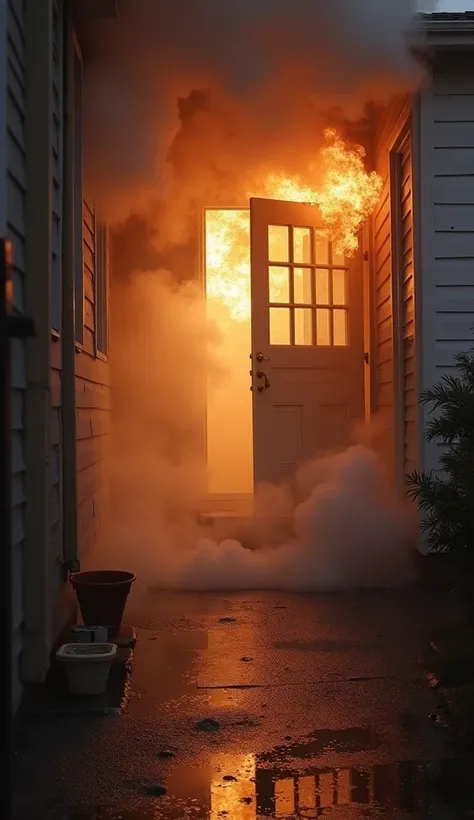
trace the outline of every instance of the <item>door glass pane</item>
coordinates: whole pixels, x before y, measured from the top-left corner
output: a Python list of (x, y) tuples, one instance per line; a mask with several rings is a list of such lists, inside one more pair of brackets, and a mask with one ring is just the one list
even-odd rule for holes
[(289, 262), (289, 228), (286, 226), (280, 226), (270, 225), (268, 228), (268, 257), (270, 262)]
[(330, 301), (329, 294), (329, 270), (325, 269), (316, 269), (316, 304), (329, 305)]
[(330, 244), (326, 236), (320, 232), (316, 230), (316, 264), (321, 265), (329, 265), (329, 250)]
[(275, 345), (290, 345), (290, 308), (269, 308), (269, 315), (270, 344)]
[(325, 346), (330, 345), (331, 341), (330, 326), (330, 309), (318, 309), (316, 312), (316, 335), (317, 345)]
[(289, 268), (276, 266), (271, 266), (269, 269), (269, 301), (273, 303), (288, 303), (290, 300), (289, 275)]
[(295, 308), (295, 345), (311, 345), (313, 340), (312, 335), (312, 310), (308, 308)]
[(275, 817), (291, 817), (295, 811), (295, 783), (293, 778), (277, 779), (274, 786), (275, 813)]
[(306, 776), (298, 778), (298, 809), (304, 814), (304, 810), (312, 809), (316, 809), (316, 803), (315, 780), (314, 776)]
[(294, 227), (293, 232), (293, 246), (294, 262), (296, 263), (311, 264), (312, 260), (311, 245), (311, 229), (308, 228)]
[(319, 802), (321, 808), (332, 806), (334, 801), (334, 793), (335, 789), (334, 778), (334, 772), (322, 772), (319, 776)]
[(333, 320), (334, 342), (334, 346), (346, 346), (348, 342), (347, 337), (347, 311), (343, 310), (339, 310), (335, 309), (333, 313)]
[(294, 302), (297, 304), (312, 304), (311, 268), (294, 268)]
[(343, 253), (341, 253), (333, 244), (332, 251), (332, 264), (336, 266), (344, 266), (345, 262), (345, 258)]
[(352, 803), (352, 786), (351, 769), (340, 769), (337, 773), (337, 805), (346, 805)]
[(347, 305), (346, 282), (346, 271), (334, 269), (332, 273), (333, 279), (333, 305)]

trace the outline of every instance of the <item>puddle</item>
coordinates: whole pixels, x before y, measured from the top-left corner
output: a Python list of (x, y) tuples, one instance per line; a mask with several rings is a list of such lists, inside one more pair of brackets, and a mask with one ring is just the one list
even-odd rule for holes
[[(262, 820), (326, 818), (334, 820), (450, 820), (459, 816), (458, 811), (474, 804), (470, 795), (471, 772), (454, 759), (436, 763), (417, 758), (410, 741), (420, 737), (423, 725), (430, 725), (427, 718), (406, 711), (397, 715), (393, 724), (378, 728), (362, 727), (316, 730), (297, 740), (287, 737), (286, 741), (267, 752), (232, 754), (217, 751), (206, 758), (207, 765), (190, 766), (181, 761), (178, 751), (164, 777), (148, 783), (135, 783), (124, 794), (126, 810), (108, 806), (70, 814), (68, 820)], [(398, 748), (395, 757), (402, 757), (402, 748), (407, 758), (387, 763), (387, 754), (395, 737)], [(437, 754), (431, 741), (427, 747), (432, 755)]]
[[(68, 820), (193, 820), (246, 820), (316, 818), (387, 820), (416, 820), (449, 820), (460, 815), (448, 806), (458, 801), (459, 765), (455, 760), (435, 764), (412, 760), (399, 761), (389, 765), (324, 767), (311, 765), (310, 761), (294, 769), (290, 767), (268, 766), (271, 754), (219, 757), (213, 769), (189, 768), (175, 773), (168, 785), (169, 794), (159, 799), (152, 799), (149, 807), (121, 811), (110, 807), (102, 807), (86, 812), (76, 812)], [(453, 778), (448, 784), (447, 791), (454, 786), (456, 792), (443, 800), (443, 782), (446, 786), (446, 777)]]

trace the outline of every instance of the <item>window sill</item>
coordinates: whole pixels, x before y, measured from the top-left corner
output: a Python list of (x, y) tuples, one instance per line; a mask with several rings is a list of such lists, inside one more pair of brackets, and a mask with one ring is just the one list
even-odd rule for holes
[(96, 357), (97, 359), (106, 363), (108, 362), (108, 356), (105, 354), (99, 351), (96, 351)]
[(59, 331), (55, 330), (56, 329), (51, 329), (51, 339), (53, 343), (57, 343), (60, 342), (61, 338)]
[(83, 352), (83, 347), (81, 343), (77, 342), (76, 341), (74, 346), (76, 355), (77, 354), (79, 354)]

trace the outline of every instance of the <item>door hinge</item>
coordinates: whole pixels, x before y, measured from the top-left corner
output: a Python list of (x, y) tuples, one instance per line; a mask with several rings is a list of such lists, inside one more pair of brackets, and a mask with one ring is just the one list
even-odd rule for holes
[(365, 352), (364, 355), (364, 361), (367, 366), (369, 363), (370, 357), (368, 352)]

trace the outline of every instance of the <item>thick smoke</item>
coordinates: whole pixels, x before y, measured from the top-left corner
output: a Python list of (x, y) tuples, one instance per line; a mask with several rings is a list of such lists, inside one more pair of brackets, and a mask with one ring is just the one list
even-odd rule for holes
[[(419, 71), (407, 50), (406, 35), (413, 27), (412, 0), (180, 0), (123, 0), (118, 20), (98, 22), (90, 32), (86, 70), (86, 124), (93, 121), (86, 151), (91, 187), (111, 218), (123, 218), (132, 210), (149, 208), (154, 200), (177, 201), (174, 216), (182, 221), (184, 208), (204, 196), (249, 196), (256, 177), (268, 166), (290, 173), (304, 168), (317, 152), (323, 125), (347, 118), (357, 121), (365, 114), (367, 104), (387, 101), (394, 92), (407, 90), (416, 80)], [(161, 234), (169, 234), (173, 227), (169, 212), (156, 212), (156, 218), (167, 219)], [(176, 241), (182, 240), (182, 225), (176, 231)]]
[[(420, 75), (406, 47), (406, 34), (413, 25), (409, 0), (150, 0), (123, 0), (118, 20), (97, 22), (88, 34), (85, 93), (87, 139), (85, 161), (88, 186), (106, 218), (120, 228), (115, 247), (133, 249), (128, 260), (118, 250), (114, 261), (112, 351), (114, 397), (113, 500), (107, 551), (94, 557), (99, 563), (134, 569), (148, 582), (163, 586), (196, 589), (260, 588), (323, 589), (398, 584), (410, 579), (411, 520), (403, 503), (392, 494), (382, 466), (370, 448), (361, 444), (333, 457), (306, 465), (290, 487), (266, 487), (256, 496), (259, 515), (250, 532), (219, 532), (199, 526), (198, 517), (206, 487), (203, 452), (203, 406), (206, 390), (225, 381), (218, 331), (207, 322), (202, 298), (193, 280), (196, 252), (186, 248), (198, 205), (244, 205), (250, 194), (259, 194), (261, 181), (270, 171), (303, 176), (322, 145), (324, 126), (336, 126), (343, 137), (364, 134), (369, 109), (412, 87)], [(286, 521), (282, 531), (274, 531), (276, 518)], [(245, 549), (236, 539), (256, 545), (258, 550)], [(129, 221), (132, 214), (139, 215), (143, 223)]]
[(93, 557), (98, 564), (134, 570), (145, 583), (167, 588), (198, 590), (260, 589), (329, 590), (357, 587), (397, 586), (413, 579), (413, 523), (406, 505), (394, 494), (381, 463), (370, 446), (370, 430), (362, 429), (356, 434), (360, 442), (343, 452), (303, 464), (291, 485), (261, 487), (256, 497), (257, 518), (230, 529), (204, 526), (198, 517), (205, 491), (205, 475), (200, 454), (202, 426), (202, 403), (205, 373), (210, 377), (209, 390), (227, 378), (219, 364), (219, 338), (206, 321), (193, 283), (176, 284), (167, 272), (135, 273), (127, 287), (117, 287), (114, 296), (114, 317), (120, 332), (115, 335), (114, 364), (114, 451), (112, 469), (114, 493), (107, 549)]

